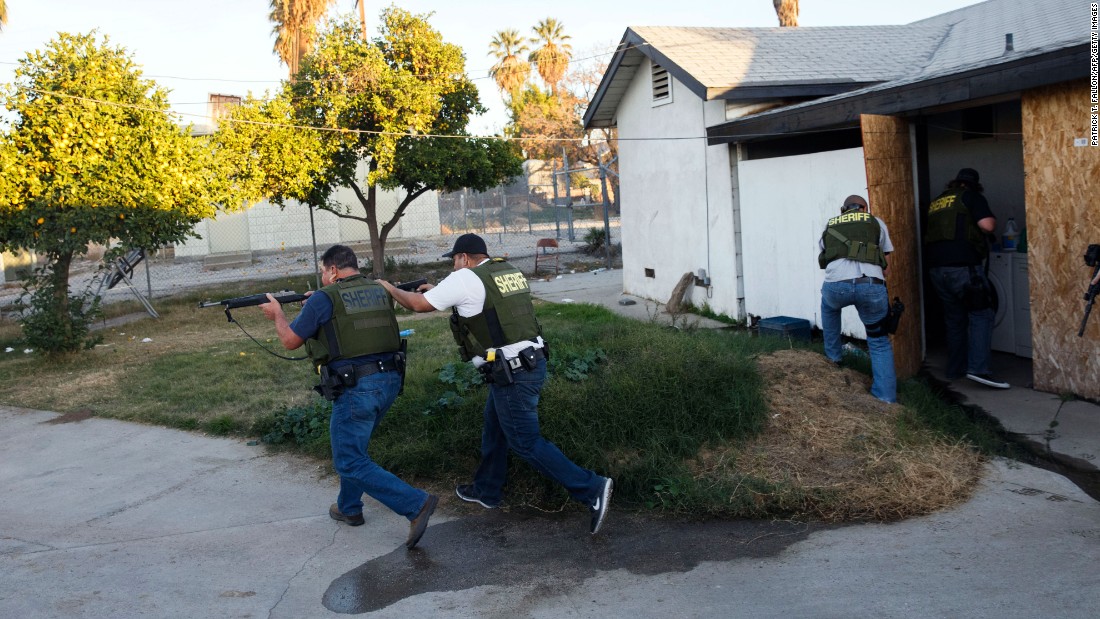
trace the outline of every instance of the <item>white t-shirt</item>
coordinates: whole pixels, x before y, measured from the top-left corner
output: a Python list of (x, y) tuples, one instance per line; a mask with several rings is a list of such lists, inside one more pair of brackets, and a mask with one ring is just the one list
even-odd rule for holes
[[(845, 258), (839, 258), (826, 265), (824, 281), (829, 282), (843, 281), (868, 276), (885, 280), (883, 269), (879, 265), (857, 261)], [(886, 225), (880, 218), (875, 217), (879, 224), (880, 233), (879, 238), (879, 246), (885, 254), (893, 253), (894, 248), (890, 239)], [(824, 238), (819, 240), (819, 249), (824, 251)]]
[[(486, 291), (481, 279), (468, 268), (463, 268), (450, 274), (436, 286), (424, 293), (424, 298), (435, 308), (441, 311), (455, 307), (460, 317), (468, 318), (483, 313), (486, 297)], [(515, 358), (520, 351), (532, 346), (542, 348), (544, 343), (540, 335), (535, 343), (529, 340), (509, 344), (498, 349), (498, 355), (503, 354), (505, 359)], [(480, 366), (485, 360), (478, 356), (473, 359), (475, 365)]]

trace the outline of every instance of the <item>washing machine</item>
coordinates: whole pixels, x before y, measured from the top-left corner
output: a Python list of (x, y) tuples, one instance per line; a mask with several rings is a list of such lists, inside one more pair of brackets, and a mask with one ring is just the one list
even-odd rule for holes
[(1014, 306), (1018, 302), (1013, 289), (1015, 261), (1016, 252), (990, 252), (988, 278), (997, 295), (998, 301), (992, 333), (991, 344), (992, 350), (1016, 354), (1016, 347), (1017, 335), (1015, 321), (1016, 312)]
[(1012, 285), (1014, 298), (1013, 307), (1014, 313), (1013, 318), (1015, 333), (1015, 354), (1027, 358), (1032, 358), (1032, 344), (1031, 321), (1028, 269), (1028, 253), (1015, 253), (1012, 258), (1013, 264), (1013, 280)]

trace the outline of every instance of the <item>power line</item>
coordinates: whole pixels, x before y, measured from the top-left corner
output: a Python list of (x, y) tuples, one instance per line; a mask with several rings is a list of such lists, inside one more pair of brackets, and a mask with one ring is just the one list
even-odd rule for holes
[[(407, 133), (391, 131), (373, 131), (365, 129), (352, 129), (330, 128), (326, 126), (314, 126), (303, 124), (277, 123), (224, 117), (216, 120), (223, 122), (230, 122), (260, 126), (273, 129), (292, 129), (330, 133), (365, 135), (385, 135), (401, 137), (441, 137), (441, 139), (466, 140), (497, 140), (509, 142), (608, 142), (602, 137), (554, 137), (542, 135), (532, 137), (504, 135), (466, 135), (435, 133)], [(185, 112), (177, 112), (115, 101), (108, 101), (37, 88), (25, 88), (46, 95), (131, 110), (163, 113), (171, 117), (190, 117), (208, 120), (215, 120), (203, 114), (193, 114)], [(672, 140), (700, 140), (702, 137), (672, 137)]]
[[(544, 141), (563, 143), (576, 142), (654, 142), (706, 140), (709, 136), (618, 137), (611, 139), (594, 136), (588, 136), (576, 138), (563, 138), (547, 136), (507, 136), (497, 135), (487, 136), (409, 132), (394, 132), (310, 126), (285, 123), (274, 123), (227, 117), (221, 117), (217, 122), (231, 122), (278, 129), (288, 129), (307, 130), (330, 133), (403, 137), (481, 140), (495, 140), (515, 142), (531, 142)], [(170, 117), (175, 116), (184, 116), (209, 120), (216, 120), (207, 115), (178, 112), (151, 107), (102, 100), (41, 89), (28, 89), (39, 93), (91, 103), (141, 111), (151, 111), (165, 114)], [(833, 132), (834, 128), (786, 132), (773, 132), (738, 135), (742, 138), (760, 138), (818, 134)], [(992, 134), (982, 133), (982, 135), (1001, 136), (1019, 136), (1019, 133), (1004, 132)], [(937, 127), (948, 130), (954, 130), (947, 127)]]

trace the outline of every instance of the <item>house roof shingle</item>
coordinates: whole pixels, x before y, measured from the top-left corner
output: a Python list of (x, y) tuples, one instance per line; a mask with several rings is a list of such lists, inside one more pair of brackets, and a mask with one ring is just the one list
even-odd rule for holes
[[(793, 96), (826, 97), (792, 107), (797, 109), (830, 104), (897, 86), (902, 87), (952, 74), (1005, 64), (1088, 43), (1088, 5), (1077, 0), (990, 0), (902, 26), (763, 28), (700, 28), (644, 27), (628, 28), (619, 49), (585, 115), (585, 126), (611, 126), (620, 99), (644, 56), (665, 67), (694, 93), (703, 99), (778, 98)], [(1005, 34), (1013, 34), (1014, 51), (1005, 52)], [(792, 108), (781, 108), (745, 118), (782, 114)]]

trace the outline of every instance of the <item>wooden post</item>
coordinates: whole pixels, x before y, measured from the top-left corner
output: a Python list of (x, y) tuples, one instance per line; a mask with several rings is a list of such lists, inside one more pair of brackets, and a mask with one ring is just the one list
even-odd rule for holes
[(889, 116), (861, 115), (861, 122), (869, 201), (871, 213), (881, 218), (887, 226), (895, 251), (887, 258), (889, 264), (886, 274), (891, 300), (899, 296), (906, 308), (898, 331), (892, 338), (895, 362), (898, 378), (911, 377), (919, 371), (923, 358), (922, 331), (923, 319), (920, 293), (921, 271), (918, 250), (919, 227), (915, 202), (909, 123), (903, 119)]

